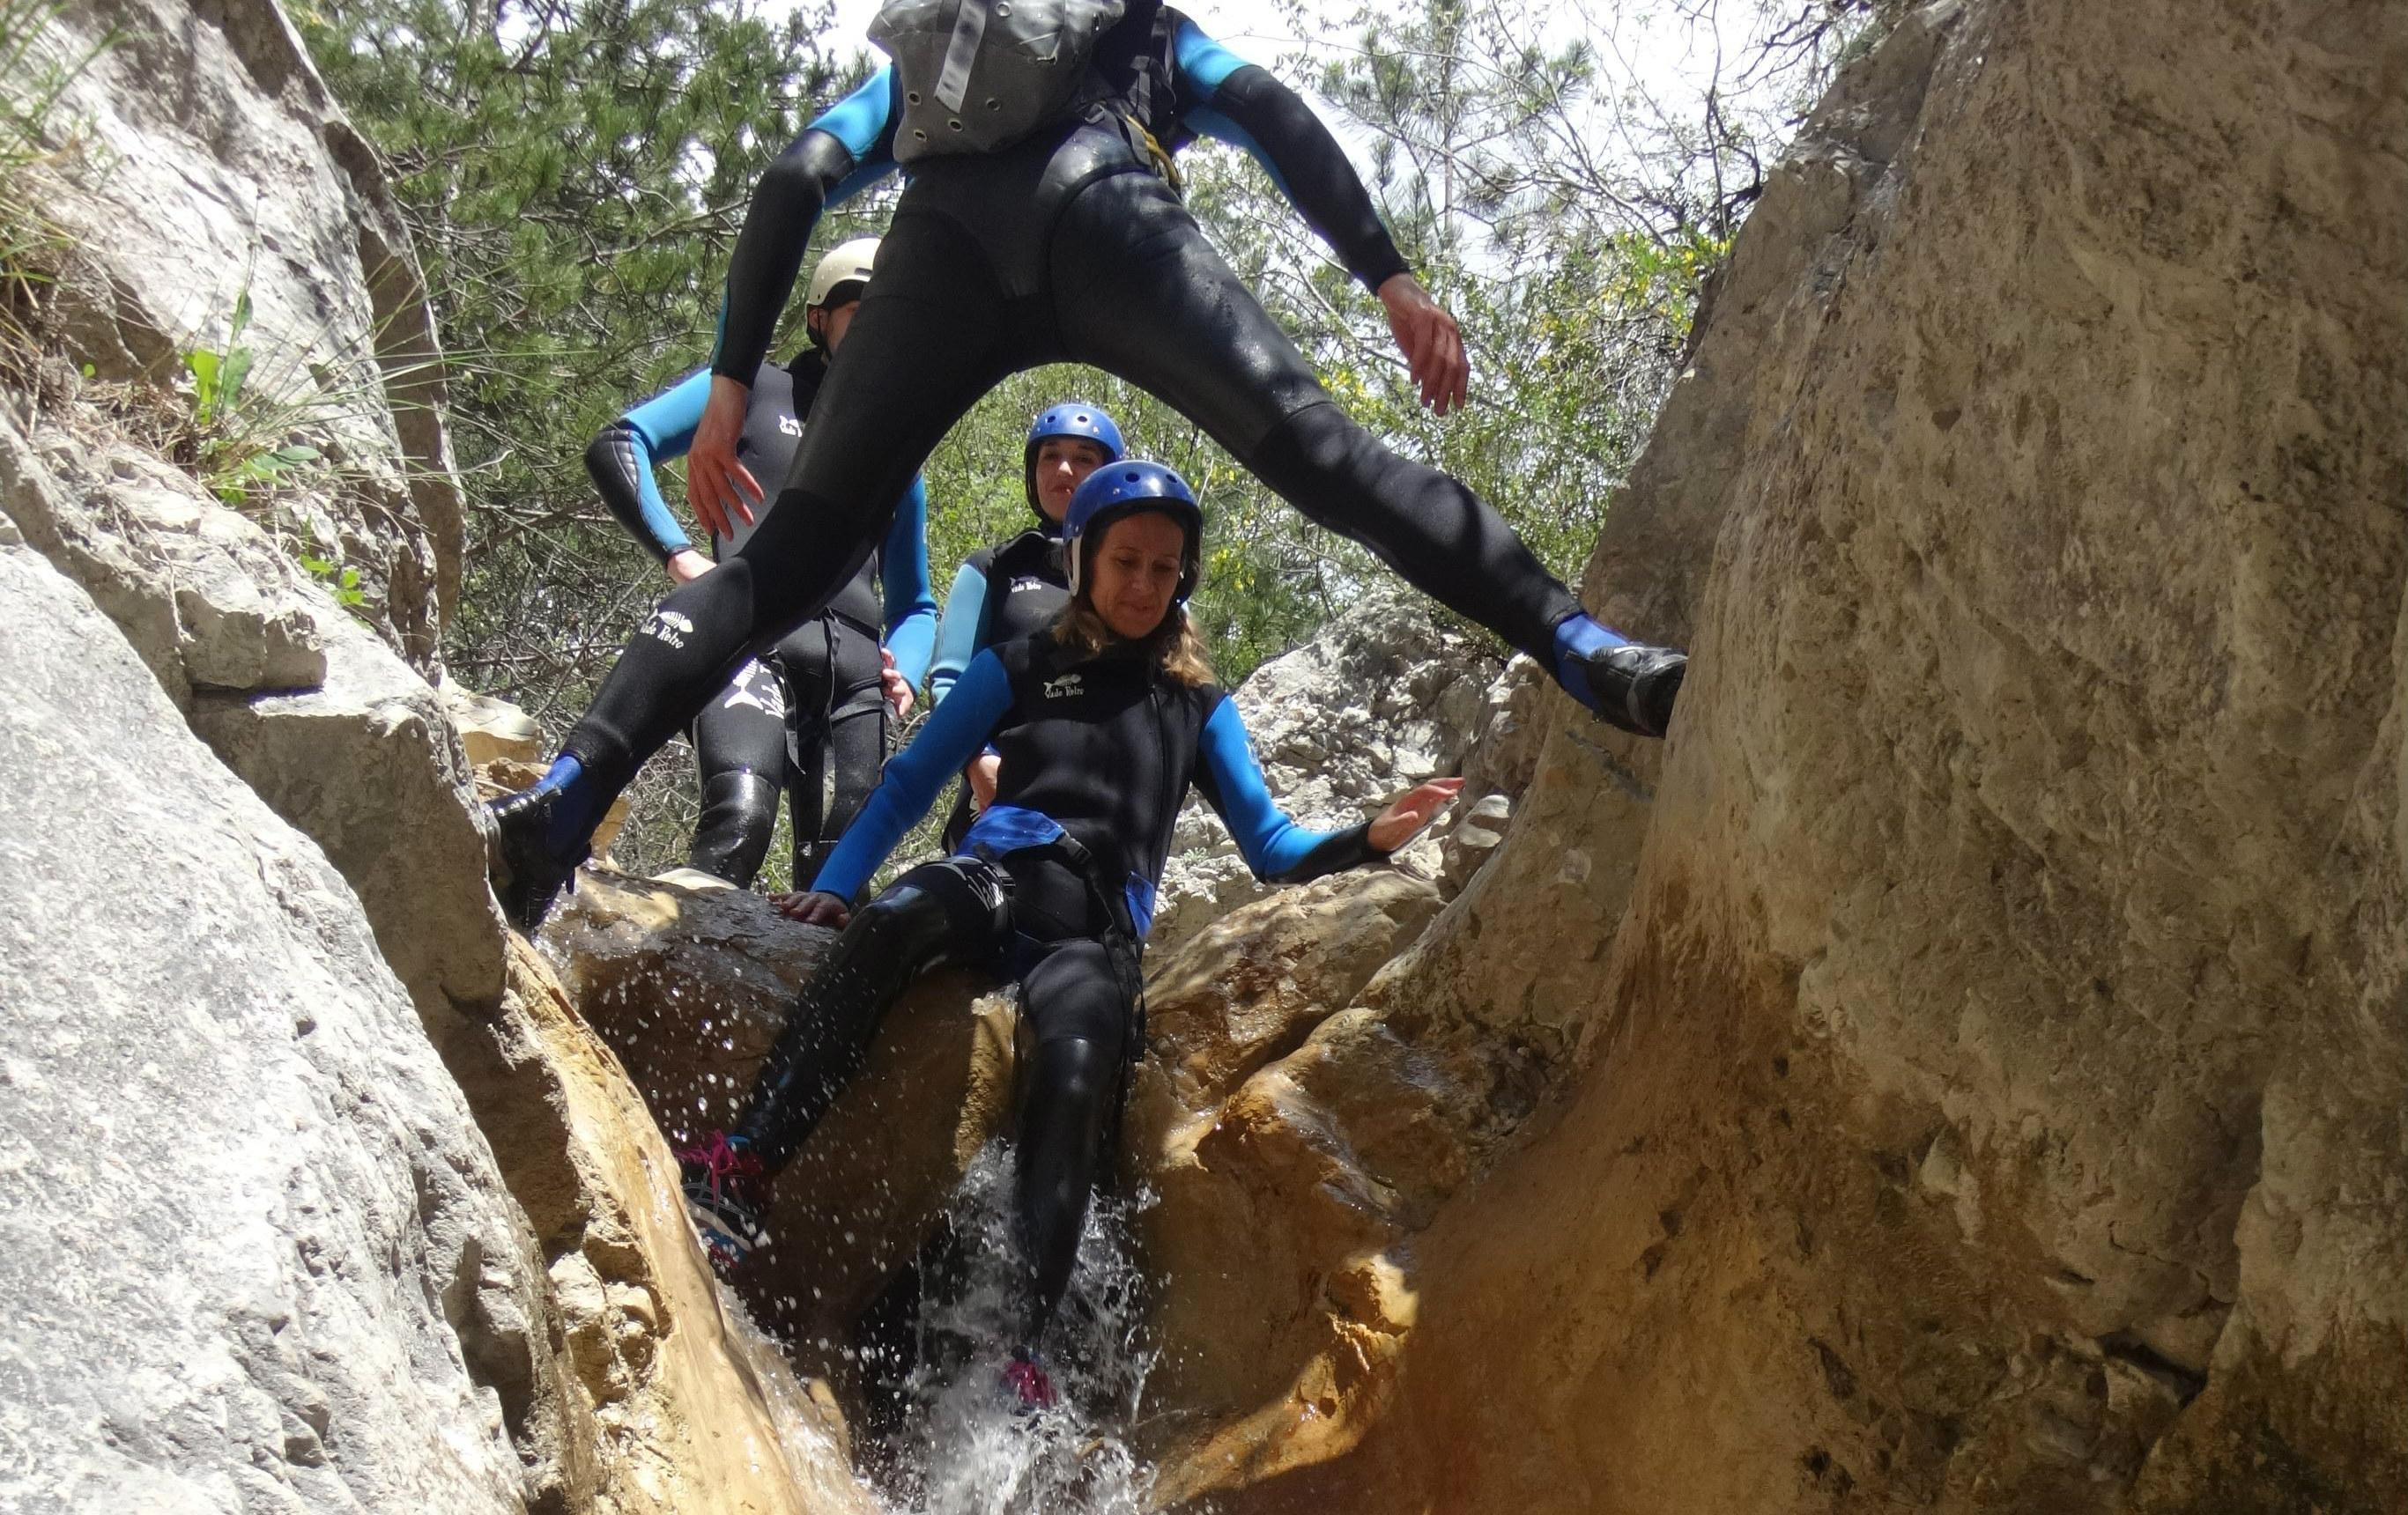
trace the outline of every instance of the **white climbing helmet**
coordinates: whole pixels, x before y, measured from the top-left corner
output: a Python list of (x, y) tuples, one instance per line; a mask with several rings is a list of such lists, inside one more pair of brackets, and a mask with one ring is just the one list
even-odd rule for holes
[[(847, 284), (865, 284), (869, 280), (880, 240), (875, 237), (863, 237), (845, 242), (824, 256), (815, 268), (808, 287), (806, 308), (818, 308), (828, 303), (830, 296)], [(859, 291), (854, 291), (853, 296), (857, 299)]]

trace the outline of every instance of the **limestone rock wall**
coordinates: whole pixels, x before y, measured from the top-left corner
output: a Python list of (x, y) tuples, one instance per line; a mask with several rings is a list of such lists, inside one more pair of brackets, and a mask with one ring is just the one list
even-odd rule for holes
[[(1672, 740), (1661, 753), (1564, 720), (1499, 853), (1412, 952), (1366, 991), (1422, 1078), (1462, 1070), (1449, 1027), (1479, 1023), (1532, 1050), (1542, 1098), (1501, 1144), (1449, 1121), (1475, 1179), (1367, 1243), (1412, 1324), (1388, 1392), (1349, 1436), (1290, 1428), (1194, 1462), (1227, 1509), (2376, 1511), (2408, 1502), (2408, 1036), (2401, 1002), (2401, 683), (2408, 409), (2408, 28), (2396, 6), (2086, 7), (2045, 1), (1938, 6), (1914, 14), (1821, 106), (1740, 238), (1685, 373), (1591, 566), (1591, 604), (1698, 653)], [(1319, 1123), (1334, 1139), (1395, 1129), (1394, 1112)]]
[[(520, 1509), (526, 1491), (505, 1397), (480, 1366), (528, 1323), (525, 1281), (509, 1271), (521, 1223), (473, 1122), (340, 878), (309, 840), (273, 815), (190, 734), (151, 677), (87, 596), (22, 545), (0, 548), (0, 639), (7, 646), (7, 719), (0, 722), (0, 978), (7, 1004), (0, 1204), (10, 1326), (0, 1337), (2, 1503), (19, 1509)], [(94, 710), (110, 713), (105, 740), (92, 730)]]
[[(84, 237), (45, 327), (44, 382), (0, 396), (1, 870), (13, 891), (0, 936), (0, 1225), (7, 1229), (10, 1325), (0, 1333), (0, 1504), (30, 1509), (861, 1510), (826, 1388), (802, 1383), (711, 1279), (681, 1212), (674, 1161), (615, 1057), (573, 1014), (541, 962), (507, 936), (485, 884), (469, 765), (452, 716), (475, 703), (425, 681), (458, 536), (414, 266), (373, 160), (334, 109), (273, 4), (67, 7), (48, 40), (71, 53), (113, 32), (60, 109), (102, 141), (111, 171), (62, 184), (54, 210)], [(157, 447), (161, 433), (111, 380), (164, 385), (245, 286), (256, 309), (254, 377), (336, 460), (326, 476), (233, 509)], [(291, 551), (302, 526), (362, 570), (366, 602), (341, 606)]]
[(441, 415), (441, 357), (408, 231), (373, 151), (335, 105), (283, 10), (270, 0), (79, 0), (56, 10), (41, 45), (56, 59), (82, 64), (49, 116), (54, 132), (85, 140), (84, 170), (60, 184), (49, 208), (78, 239), (77, 255), (59, 289), (59, 344), (101, 379), (179, 384), (187, 351), (224, 349), (238, 296), (251, 299), (251, 385), (273, 444), (303, 438), (324, 449), (323, 488), (286, 493), (275, 506), (288, 533), (309, 532), (319, 555), (358, 568), (368, 618), (402, 655), (424, 666), (435, 657), (441, 620), (458, 589), (464, 510)]

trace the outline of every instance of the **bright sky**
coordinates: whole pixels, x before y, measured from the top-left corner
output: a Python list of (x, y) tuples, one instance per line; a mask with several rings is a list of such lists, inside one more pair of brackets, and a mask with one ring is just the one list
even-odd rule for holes
[[(1731, 56), (1763, 10), (1759, 0), (1698, 0), (1712, 19), (1701, 25), (1674, 13), (1669, 0), (1537, 0), (1533, 8), (1549, 17), (1544, 31), (1555, 41), (1585, 35), (1592, 41), (1610, 79), (1643, 86), (1667, 104), (1699, 98), (1713, 71), (1718, 36)], [(1305, 10), (1328, 21), (1308, 39), (1288, 24), (1275, 0), (1179, 0), (1179, 8), (1241, 56), (1267, 64), (1298, 50), (1326, 58), (1333, 49), (1352, 46), (1357, 0), (1306, 0)], [(836, 0), (839, 52), (845, 41), (868, 51), (865, 28), (883, 0)]]

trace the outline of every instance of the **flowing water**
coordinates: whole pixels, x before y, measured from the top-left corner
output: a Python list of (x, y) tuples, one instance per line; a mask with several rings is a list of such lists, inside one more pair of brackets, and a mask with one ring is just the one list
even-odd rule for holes
[(1090, 1515), (1137, 1515), (1147, 1508), (1152, 1474), (1134, 1451), (1133, 1436), (1156, 1355), (1140, 1330), (1146, 1283), (1135, 1261), (1129, 1224), (1151, 1198), (1099, 1199), (1090, 1214), (1068, 1297), (1039, 1351), (1057, 1392), (1054, 1407), (1031, 1413), (1021, 1410), (1000, 1380), (1018, 1334), (1011, 1241), (1012, 1153), (998, 1141), (975, 1161), (947, 1212), (953, 1236), (959, 1238), (953, 1265), (923, 1281), (908, 1370), (901, 1374), (896, 1415), (867, 1467), (890, 1515), (1028, 1515), (1066, 1510)]

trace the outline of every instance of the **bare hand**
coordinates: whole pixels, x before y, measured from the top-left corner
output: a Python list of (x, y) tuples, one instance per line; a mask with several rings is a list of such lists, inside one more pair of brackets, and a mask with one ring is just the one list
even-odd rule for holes
[(714, 561), (690, 547), (673, 553), (666, 561), (666, 569), (675, 582), (681, 584), (692, 581), (715, 568)]
[(1000, 766), (1000, 758), (993, 754), (983, 754), (972, 760), (964, 772), (972, 794), (974, 810), (982, 811), (993, 804), (996, 791)]
[(1466, 402), (1469, 367), (1456, 320), (1433, 299), (1412, 273), (1398, 273), (1383, 283), (1377, 293), (1386, 311), (1392, 333), (1407, 361), (1410, 374), (1419, 387), (1422, 403), (1442, 417)]
[(881, 648), (882, 664), (881, 679), (884, 697), (892, 708), (895, 721), (899, 723), (907, 718), (915, 701), (910, 685), (896, 669), (891, 650)]
[(849, 906), (841, 897), (830, 893), (812, 891), (770, 896), (772, 905), (787, 918), (805, 923), (840, 929), (848, 923), (850, 917)]
[(1445, 778), (1426, 782), (1394, 802), (1370, 823), (1368, 838), (1371, 846), (1383, 853), (1392, 852), (1407, 843), (1455, 798), (1465, 783), (1461, 778)]
[(755, 517), (751, 506), (764, 498), (762, 486), (736, 457), (749, 396), (748, 386), (723, 376), (714, 376), (703, 416), (698, 422), (687, 458), (687, 498), (697, 520), (715, 536), (733, 536), (736, 520), (749, 525)]

